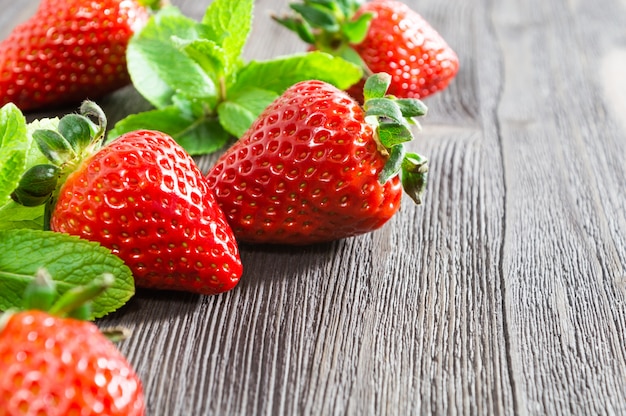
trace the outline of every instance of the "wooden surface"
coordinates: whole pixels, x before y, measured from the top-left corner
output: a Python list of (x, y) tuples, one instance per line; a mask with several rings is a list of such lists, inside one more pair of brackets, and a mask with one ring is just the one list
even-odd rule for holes
[[(134, 331), (132, 337), (119, 345), (143, 379), (149, 415), (264, 414), (348, 414), (353, 415), (474, 414), (626, 414), (626, 25), (626, 0), (534, 0), (524, 1), (454, 0), (406, 0), (434, 25), (460, 56), (461, 68), (456, 80), (446, 92), (425, 100), (430, 110), (414, 147), (430, 158), (431, 177), (423, 207), (414, 207), (408, 200), (390, 223), (375, 233), (326, 245), (303, 248), (240, 247), (246, 272), (234, 291), (214, 297), (140, 290), (125, 308), (98, 323), (103, 327), (125, 325)], [(296, 37), (271, 21), (269, 11), (287, 11), (286, 0), (257, 0), (253, 35), (246, 49), (247, 58), (266, 58), (305, 49)], [(150, 108), (130, 86), (100, 101), (113, 123), (127, 114)], [(0, 33), (5, 37), (15, 23), (33, 13), (37, 0), (0, 0)], [(172, 0), (189, 16), (200, 18), (210, 1)], [(198, 160), (205, 171), (216, 157)]]

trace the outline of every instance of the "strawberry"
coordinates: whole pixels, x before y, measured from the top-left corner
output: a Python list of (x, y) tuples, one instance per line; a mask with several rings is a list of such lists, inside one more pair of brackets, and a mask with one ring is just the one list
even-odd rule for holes
[(131, 82), (126, 67), (126, 47), (132, 35), (146, 23), (149, 16), (148, 9), (135, 0), (42, 0), (36, 12), (30, 19), (16, 27), (0, 45), (0, 106), (12, 102), (24, 111), (42, 108), (53, 104), (57, 105), (76, 102), (86, 98), (96, 99)]
[(395, 99), (385, 95), (391, 78), (386, 74), (379, 74), (368, 79), (365, 88), (365, 110), (346, 93), (325, 82), (313, 80), (296, 83), (266, 109), (239, 141), (223, 154), (207, 175), (208, 182), (239, 241), (257, 243), (306, 244), (330, 241), (361, 234), (377, 229), (389, 220), (399, 208), (403, 187), (416, 202), (420, 202), (426, 179), (427, 166), (425, 158), (406, 151), (403, 143), (413, 138), (409, 123), (416, 116), (425, 114), (426, 107), (417, 99)]
[[(292, 4), (295, 15), (280, 17), (274, 16), (275, 20), (290, 29), (296, 31), (305, 42), (311, 44), (313, 48), (339, 56), (362, 66), (366, 75), (383, 72), (392, 75), (392, 82), (389, 89), (389, 94), (404, 98), (424, 98), (446, 88), (458, 72), (459, 62), (456, 54), (437, 31), (421, 16), (402, 2), (394, 0), (374, 0), (361, 5), (361, 0), (330, 1), (304, 0), (303, 4)], [(361, 94), (363, 82), (348, 91), (362, 102)]]
[(12, 196), (16, 201), (25, 205), (49, 204), (50, 228), (54, 231), (66, 233), (101, 243), (124, 261), (132, 271), (137, 286), (188, 291), (205, 294), (214, 294), (233, 289), (243, 272), (237, 245), (232, 232), (207, 185), (204, 177), (189, 154), (169, 136), (157, 131), (140, 130), (127, 133), (101, 147), (106, 120), (100, 108), (87, 101), (82, 108), (83, 114), (95, 114), (100, 121), (97, 127), (85, 116), (76, 114), (67, 115), (59, 121), (59, 131), (43, 130), (35, 131), (34, 138), (42, 151), (50, 158), (51, 164), (35, 166), (26, 172)]
[[(136, 416), (145, 414), (142, 383), (132, 367), (116, 347), (98, 328), (94, 323), (72, 317), (76, 310), (82, 310), (84, 299), (106, 288), (106, 279), (98, 283), (101, 287), (78, 288), (45, 308), (51, 311), (32, 309), (8, 312), (0, 318), (0, 416), (45, 414), (49, 416), (77, 414), (84, 415)], [(38, 296), (52, 300), (53, 288), (34, 289), (30, 288)], [(48, 285), (51, 281), (40, 282), (41, 277), (34, 283)], [(49, 292), (42, 296), (42, 290)]]

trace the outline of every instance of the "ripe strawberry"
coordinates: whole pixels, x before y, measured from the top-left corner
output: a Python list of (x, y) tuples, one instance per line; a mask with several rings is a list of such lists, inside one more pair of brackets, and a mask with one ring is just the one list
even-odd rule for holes
[(72, 414), (89, 415), (144, 415), (144, 396), (141, 382), (134, 370), (112, 342), (101, 333), (95, 324), (67, 316), (64, 310), (57, 308), (55, 314), (34, 309), (8, 313), (0, 318), (0, 416), (33, 415), (63, 416)]
[[(400, 1), (392, 0), (374, 0), (361, 5), (362, 0), (330, 1), (303, 0), (303, 4), (292, 4), (292, 8), (298, 13), (294, 16), (275, 17), (276, 21), (297, 32), (304, 41), (311, 44), (316, 49), (343, 57), (362, 66), (366, 74), (385, 72), (393, 76), (388, 94), (404, 98), (424, 98), (446, 88), (458, 72), (459, 62), (456, 54), (436, 30), (417, 13)], [(361, 91), (364, 83), (360, 83), (348, 91), (362, 102)]]
[(384, 96), (390, 81), (387, 73), (368, 78), (365, 89), (365, 112), (349, 95), (329, 84), (319, 81), (304, 81), (293, 86), (267, 108), (238, 142), (225, 152), (208, 174), (208, 182), (239, 241), (296, 244), (307, 244), (334, 240), (369, 232), (382, 226), (399, 208), (403, 187), (418, 204), (425, 185), (427, 167), (425, 159), (418, 155), (406, 153), (403, 143), (412, 139), (410, 127), (404, 116), (411, 118), (425, 113), (426, 109), (420, 101), (413, 99), (395, 100)]
[(128, 84), (130, 80), (126, 67), (125, 51), (128, 43), (134, 32), (141, 28), (149, 17), (147, 9), (137, 0), (96, 0), (92, 1), (72, 0), (42, 0), (36, 13), (27, 21), (16, 27), (0, 45), (0, 106), (12, 101), (24, 111), (42, 108), (52, 103), (56, 105), (74, 102), (87, 98), (94, 99)]
[[(50, 228), (54, 231), (68, 233), (99, 242), (121, 258), (133, 272), (137, 286), (188, 291), (205, 294), (214, 294), (233, 289), (243, 272), (236, 242), (226, 221), (195, 162), (171, 137), (156, 131), (134, 131), (121, 136), (100, 149), (104, 121), (92, 142), (89, 120), (81, 115), (69, 115), (60, 120), (59, 132), (40, 130), (34, 136), (43, 152), (53, 161), (44, 175), (34, 167), (26, 173), (12, 197), (24, 205), (34, 205), (43, 201), (51, 204)], [(83, 112), (89, 114), (91, 103), (83, 105)], [(96, 107), (92, 111), (102, 111)], [(100, 113), (99, 120), (105, 117)]]

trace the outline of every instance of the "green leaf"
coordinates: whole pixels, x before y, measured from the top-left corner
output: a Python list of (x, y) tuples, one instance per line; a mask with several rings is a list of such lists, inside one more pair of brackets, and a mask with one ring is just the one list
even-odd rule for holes
[(340, 28), (338, 20), (331, 10), (324, 6), (311, 4), (311, 5), (293, 3), (289, 5), (293, 10), (299, 14), (312, 26), (316, 28), (322, 29), (327, 32), (337, 32)]
[(265, 61), (251, 61), (239, 72), (236, 83), (232, 88), (233, 93), (237, 94), (244, 89), (255, 88), (270, 91), (281, 94), (288, 88), (298, 82), (311, 79), (315, 79), (327, 82), (334, 85), (340, 89), (346, 89), (360, 80), (363, 72), (358, 66), (326, 53), (316, 51), (307, 53), (285, 56)]
[(272, 19), (283, 26), (292, 31), (298, 34), (301, 40), (309, 44), (315, 44), (315, 38), (313, 30), (309, 24), (305, 21), (299, 18), (290, 16), (280, 16), (272, 15)]
[(220, 149), (226, 145), (231, 137), (224, 129), (216, 118), (199, 119), (183, 132), (175, 137), (176, 141), (183, 146), (190, 155), (199, 155), (212, 153)]
[(392, 79), (390, 75), (386, 73), (378, 73), (368, 77), (365, 83), (364, 88), (364, 98), (365, 102), (372, 99), (383, 98), (386, 94)]
[[(48, 311), (51, 315), (60, 316), (68, 316), (83, 320), (89, 320), (92, 314), (92, 301), (107, 290), (111, 288), (115, 281), (115, 276), (110, 273), (104, 273), (83, 285), (72, 287), (55, 300)], [(47, 277), (51, 280), (51, 275)], [(54, 284), (53, 279), (50, 283)]]
[(337, 49), (330, 51), (331, 55), (337, 56), (359, 67), (368, 71), (367, 66), (359, 54), (354, 48), (347, 44), (346, 44), (341, 47)]
[(134, 282), (130, 270), (120, 259), (105, 248), (95, 243), (64, 234), (47, 231), (20, 229), (22, 230), (0, 230), (0, 311), (20, 306), (22, 296), (27, 286), (34, 278), (39, 268), (45, 268), (53, 278), (59, 296), (76, 286), (85, 285), (107, 272), (115, 276), (115, 280), (111, 288), (93, 300), (91, 319), (103, 316), (119, 308), (127, 302), (134, 294)]
[(423, 116), (427, 114), (427, 106), (421, 101), (417, 99), (397, 99), (396, 102), (400, 109), (404, 117), (412, 118), (413, 117)]
[(13, 104), (7, 104), (0, 109), (0, 207), (10, 200), (10, 195), (17, 186), (20, 180), (21, 174), (24, 170), (30, 145), (26, 127), (26, 122), (24, 117), (20, 110)]
[(203, 38), (205, 29), (195, 21), (186, 17), (175, 7), (170, 6), (163, 9), (153, 16), (141, 31), (131, 39), (127, 48), (127, 56), (128, 68), (134, 87), (152, 104), (158, 108), (163, 108), (172, 104), (172, 96), (178, 94), (209, 101), (216, 98), (217, 92), (215, 83), (199, 64), (178, 47), (178, 44), (172, 41), (172, 37), (191, 41)]
[(394, 100), (386, 98), (376, 98), (365, 101), (364, 108), (366, 111), (366, 116), (373, 116), (387, 118), (398, 124), (406, 124), (406, 121), (399, 106), (398, 106)]
[(11, 195), (14, 200), (25, 206), (30, 207), (41, 205), (49, 200), (57, 185), (59, 177), (59, 167), (49, 164), (40, 164), (28, 169), (22, 176), (18, 186)]
[(401, 143), (392, 147), (390, 153), (389, 158), (379, 176), (379, 183), (384, 184), (390, 179), (394, 176), (401, 172), (402, 167), (406, 152), (405, 148)]
[(203, 18), (202, 23), (207, 26), (207, 35), (206, 39), (213, 41), (220, 45), (224, 54), (223, 59), (225, 63), (225, 73), (232, 73), (239, 64), (248, 37), (252, 26), (254, 0), (214, 0), (207, 9)]
[(343, 12), (344, 16), (348, 17), (353, 16), (360, 7), (366, 0), (334, 0)]
[[(0, 183), (8, 183), (10, 186), (0, 186), (0, 229), (16, 229), (20, 228), (43, 229), (43, 220), (44, 210), (43, 206), (35, 207), (25, 207), (14, 202), (10, 197), (11, 192), (16, 188), (23, 173), (28, 169), (39, 164), (46, 163), (47, 159), (33, 143), (32, 135), (33, 131), (41, 129), (54, 129), (58, 124), (58, 119), (42, 119), (26, 124), (25, 120), (17, 108), (10, 104), (0, 109)], [(6, 158), (6, 154), (13, 154), (12, 158)], [(16, 159), (23, 162), (15, 163)], [(7, 181), (3, 182), (4, 177)]]
[(0, 230), (7, 229), (14, 229), (25, 228), (42, 230), (44, 225), (44, 206), (30, 207), (25, 207), (10, 199), (7, 203), (0, 207)]
[(304, 0), (305, 3), (311, 5), (318, 5), (323, 6), (329, 9), (333, 10), (333, 8), (336, 8), (335, 0)]
[(57, 297), (55, 285), (46, 269), (40, 268), (35, 275), (34, 279), (26, 286), (22, 299), (22, 310), (32, 310), (49, 311)]
[(210, 75), (215, 84), (219, 83), (219, 79), (225, 76), (227, 64), (225, 51), (222, 46), (211, 40), (206, 39), (190, 40), (186, 40), (176, 37), (172, 37), (172, 41), (200, 66), (206, 73)]
[(58, 166), (60, 166), (68, 161), (76, 155), (71, 145), (59, 132), (52, 130), (47, 130), (36, 130), (33, 134), (33, 138), (41, 151), (47, 158), (50, 162)]
[(41, 152), (41, 149), (37, 146), (33, 137), (35, 131), (44, 130), (58, 130), (60, 120), (57, 118), (45, 118), (43, 119), (35, 120), (26, 125), (29, 145), (29, 149), (26, 155), (26, 161), (23, 172), (24, 172), (33, 167), (41, 164), (45, 164), (49, 162), (48, 158)]
[(96, 131), (95, 125), (87, 118), (78, 114), (67, 114), (59, 121), (58, 128), (59, 133), (68, 141), (73, 149), (78, 152), (90, 144), (92, 136)]
[(57, 118), (45, 118), (43, 119), (35, 120), (27, 124), (27, 133), (29, 145), (29, 149), (26, 161), (25, 170), (38, 164), (46, 163), (49, 161), (34, 142), (33, 137), (34, 132), (38, 130), (58, 130), (60, 120)]
[(166, 4), (167, 3), (162, 0), (138, 0), (138, 3), (149, 9), (151, 11), (155, 12), (162, 8), (164, 4)]
[(210, 153), (224, 146), (229, 141), (229, 136), (220, 125), (218, 121), (212, 118), (198, 118), (184, 112), (178, 106), (170, 106), (165, 108), (131, 115), (118, 122), (109, 133), (109, 140), (128, 132), (140, 129), (149, 129), (161, 131), (171, 136), (192, 155)]
[(421, 204), (427, 183), (428, 173), (428, 160), (424, 157), (415, 153), (407, 153), (404, 158), (402, 165), (401, 179), (404, 191), (417, 205)]
[(385, 147), (389, 149), (399, 144), (411, 141), (414, 137), (411, 130), (407, 125), (390, 122), (391, 123), (380, 123), (377, 131), (379, 140)]
[(274, 92), (255, 88), (250, 88), (222, 103), (218, 108), (218, 113), (220, 122), (224, 129), (235, 137), (240, 138), (258, 117), (264, 109), (278, 97), (278, 94)]
[(374, 18), (374, 14), (369, 12), (361, 15), (355, 20), (346, 21), (342, 26), (342, 31), (348, 40), (352, 44), (359, 44), (363, 42), (369, 30), (370, 24), (373, 18)]

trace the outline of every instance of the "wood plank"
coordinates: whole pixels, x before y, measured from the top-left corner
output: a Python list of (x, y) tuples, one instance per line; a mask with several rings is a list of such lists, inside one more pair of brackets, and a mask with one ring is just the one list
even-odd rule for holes
[(505, 83), (498, 111), (502, 140), (507, 203), (503, 263), (503, 273), (511, 364), (514, 373), (517, 405), (531, 413), (550, 414), (595, 414), (623, 412), (626, 408), (624, 333), (624, 292), (618, 281), (624, 274), (624, 198), (611, 195), (626, 183), (623, 161), (626, 143), (623, 132), (606, 115), (602, 96), (598, 94), (596, 62), (608, 45), (623, 35), (624, 11), (618, 3), (604, 2), (603, 6), (564, 1), (547, 2), (537, 1), (521, 5), (514, 2), (499, 3), (494, 10), (496, 30), (505, 58)]

